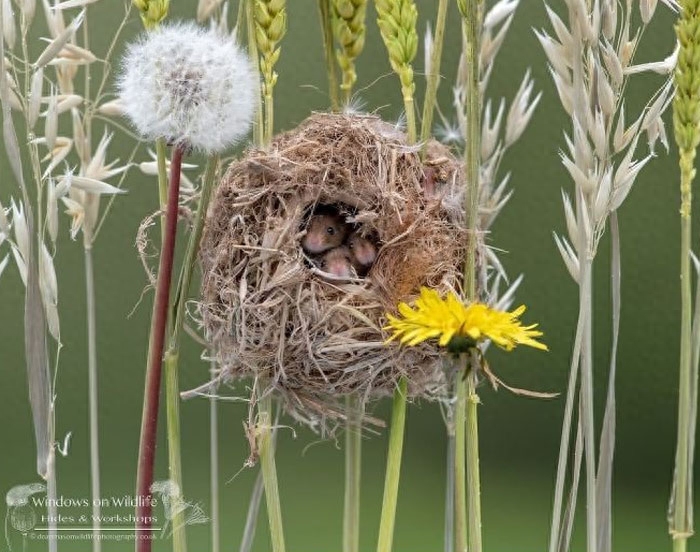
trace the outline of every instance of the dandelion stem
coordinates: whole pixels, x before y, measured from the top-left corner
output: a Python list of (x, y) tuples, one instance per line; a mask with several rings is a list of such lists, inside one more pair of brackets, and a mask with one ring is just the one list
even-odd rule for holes
[(466, 473), (466, 417), (467, 385), (464, 370), (458, 370), (455, 375), (456, 383), (455, 430), (454, 451), (454, 493), (455, 497), (454, 528), (455, 552), (465, 552), (467, 548), (467, 507), (466, 486), (467, 482)]
[(468, 536), (468, 551), (473, 552), (482, 552), (481, 524), (480, 478), (479, 467), (479, 451), (477, 409), (480, 402), (476, 390), (477, 376), (473, 369), (467, 376), (466, 436), (468, 508), (469, 531)]
[(440, 77), (440, 69), (445, 30), (447, 8), (448, 6), (448, 0), (439, 0), (437, 17), (431, 58), (430, 63), (430, 72), (427, 79), (425, 98), (423, 108), (420, 139), (424, 153), (431, 134), (433, 117)]
[[(93, 522), (93, 552), (100, 552), (101, 548), (100, 529), (101, 509), (100, 504), (100, 469), (99, 444), (98, 380), (96, 342), (96, 317), (94, 272), (92, 250), (92, 243), (86, 233), (84, 248), (85, 280), (87, 309), (88, 351), (88, 381), (90, 452), (90, 469)], [(88, 226), (84, 226), (85, 231)]]
[(330, 7), (330, 0), (318, 0), (319, 12), (322, 34), (324, 50), (324, 54), (329, 85), (329, 94), (332, 111), (338, 111), (339, 107), (338, 86), (338, 81), (336, 71), (335, 55), (333, 45), (333, 34)]
[(264, 484), (273, 552), (285, 552), (285, 547), (279, 491), (275, 458), (275, 448), (272, 427), (272, 401), (269, 393), (260, 399), (259, 406), (259, 451)]
[(344, 509), (343, 542), (343, 552), (359, 552), (360, 516), (360, 507), (362, 443), (362, 403), (360, 398), (355, 394), (347, 396), (346, 401), (348, 419), (346, 423), (345, 454), (345, 486)]
[(182, 146), (175, 146), (172, 155), (163, 244), (160, 259), (151, 326), (148, 363), (146, 375), (137, 476), (136, 537), (136, 552), (150, 552), (151, 548), (150, 530), (152, 525), (150, 520), (152, 507), (150, 496), (150, 490), (153, 480), (160, 390), (162, 371), (162, 364), (168, 313), (168, 308), (173, 266), (177, 224), (181, 165), (184, 152)]
[(392, 416), (385, 479), (377, 552), (390, 552), (392, 548), (398, 493), (405, 426), (407, 399), (407, 382), (405, 377), (401, 377), (394, 393), (392, 411)]
[[(255, 21), (254, 16), (255, 4), (255, 0), (240, 0), (246, 3), (246, 15), (248, 47), (248, 53), (256, 75), (260, 73), (260, 65), (257, 44), (255, 34)], [(253, 126), (253, 140), (256, 145), (262, 146), (264, 142), (264, 133), (263, 112), (259, 101), (256, 101), (255, 116)], [(255, 88), (256, 98), (260, 99), (260, 83), (258, 78)]]

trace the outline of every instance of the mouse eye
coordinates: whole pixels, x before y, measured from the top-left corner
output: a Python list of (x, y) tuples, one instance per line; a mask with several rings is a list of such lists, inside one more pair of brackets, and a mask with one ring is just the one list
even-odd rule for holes
[(320, 263), (320, 268), (326, 268), (326, 260), (322, 260)]
[(331, 226), (329, 228), (328, 226), (326, 230), (328, 234), (332, 236), (333, 235), (335, 234), (335, 228)]
[(353, 249), (354, 248), (354, 244), (353, 242), (349, 242), (347, 246), (349, 249)]

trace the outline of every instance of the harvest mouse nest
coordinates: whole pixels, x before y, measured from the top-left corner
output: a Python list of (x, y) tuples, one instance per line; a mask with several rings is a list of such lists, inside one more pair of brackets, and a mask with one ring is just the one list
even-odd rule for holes
[[(293, 130), (276, 136), (267, 150), (253, 149), (229, 167), (209, 208), (200, 252), (204, 271), (200, 309), (205, 334), (225, 379), (253, 377), (275, 389), (292, 415), (313, 425), (326, 419), (343, 419), (343, 396), (354, 392), (366, 400), (391, 393), (401, 375), (407, 378), (410, 397), (440, 397), (447, 384), (441, 356), (435, 346), (400, 347), (396, 343), (386, 344), (385, 312), (395, 312), (399, 302), (415, 299), (421, 286), (459, 292), (466, 241), (463, 219), (463, 182), (460, 164), (444, 146), (432, 141), (422, 162), (418, 148), (408, 145), (404, 132), (372, 115), (314, 114)], [(378, 255), (364, 277), (339, 278), (323, 272), (318, 262), (301, 247), (310, 220), (319, 209), (332, 209), (354, 231), (374, 241)]]

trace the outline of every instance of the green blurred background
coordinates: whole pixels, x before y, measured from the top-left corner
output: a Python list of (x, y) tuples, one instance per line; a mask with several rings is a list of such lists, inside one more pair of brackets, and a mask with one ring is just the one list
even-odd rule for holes
[[(679, 307), (676, 155), (661, 154), (643, 172), (620, 214), (623, 268), (622, 318), (618, 384), (618, 424), (613, 512), (615, 551), (670, 549), (665, 518), (674, 451)], [(489, 240), (503, 251), (502, 260), (511, 275), (526, 274), (517, 299), (528, 305), (527, 321), (540, 321), (550, 353), (523, 350), (509, 355), (489, 351), (492, 368), (510, 384), (534, 389), (564, 391), (577, 309), (577, 291), (566, 272), (551, 235), (564, 227), (559, 189), (572, 187), (557, 155), (568, 125), (549, 77), (545, 59), (531, 29), (547, 26), (543, 2), (523, 1), (496, 64), (488, 96), (511, 99), (528, 67), (544, 97), (526, 134), (507, 157), (505, 170), (512, 170), (515, 195), (499, 219)], [(151, 294), (134, 310), (146, 281), (134, 248), (135, 228), (156, 206), (155, 180), (134, 171), (127, 181), (128, 195), (119, 197), (96, 245), (101, 449), (104, 497), (133, 493)], [(480, 428), (485, 551), (540, 551), (546, 547), (563, 400), (532, 400), (481, 388)], [(278, 465), (288, 550), (310, 552), (341, 549), (343, 459), (342, 442), (324, 441), (304, 428), (279, 432)], [(58, 460), (59, 495), (89, 497), (86, 354), (82, 246), (69, 240), (67, 219), (63, 216), (57, 262), (63, 342), (57, 388), (58, 402), (57, 436), (72, 432), (70, 454)], [(409, 407), (394, 549), (404, 552), (422, 552), (442, 549), (445, 448), (444, 426), (437, 406), (420, 402)], [(11, 266), (0, 280), (0, 421), (0, 492), (37, 479), (24, 364), (22, 322), (23, 289), (16, 270)], [(289, 7), (289, 31), (283, 42), (276, 93), (276, 122), (280, 129), (290, 129), (312, 111), (327, 108), (328, 99), (316, 5), (314, 0), (294, 0)], [(244, 470), (234, 478), (249, 453), (241, 425), (247, 406), (228, 402), (220, 406), (222, 482), (222, 541), (225, 550), (237, 550), (256, 470)], [(392, 74), (370, 8), (366, 49), (358, 64), (358, 94), (368, 107), (390, 120), (398, 118), (402, 106), (396, 77)], [(209, 507), (208, 403), (201, 398), (182, 404), (185, 497)], [(374, 550), (382, 491), (387, 435), (366, 438), (363, 459), (362, 550)], [(610, 345), (609, 247), (605, 236), (598, 253), (595, 334), (598, 421), (601, 417)], [(93, 49), (101, 56), (125, 7), (122, 0), (103, 0), (89, 7)], [(661, 4), (651, 29), (645, 34), (637, 61), (663, 59), (673, 48), (672, 16)], [(439, 98), (443, 111), (451, 112), (451, 88), (460, 49), (457, 9), (451, 5)], [(182, 359), (181, 388), (192, 388), (207, 378), (207, 365), (199, 359), (200, 347), (188, 340)], [(637, 78), (629, 92), (628, 113), (636, 113), (663, 78), (649, 75)], [(7, 205), (9, 197), (18, 195), (3, 152), (0, 156), (0, 201)], [(209, 549), (209, 526), (199, 525), (189, 530), (191, 550)], [(193, 18), (197, 1), (172, 0), (173, 18)], [(434, 15), (435, 1), (418, 0), (421, 34)], [(263, 507), (254, 550), (270, 549)], [(161, 434), (156, 476), (167, 478), (166, 447)], [(129, 140), (118, 138), (110, 151), (128, 157)], [(131, 550), (132, 542), (105, 542), (105, 550)], [(142, 28), (133, 13), (125, 34), (131, 38)], [(89, 550), (89, 543), (64, 542), (61, 549)], [(583, 550), (584, 536), (578, 522), (573, 549)], [(375, 413), (388, 419), (388, 403), (375, 406)], [(169, 541), (156, 541), (155, 550), (168, 550)], [(415, 69), (419, 75), (424, 65), (420, 51)], [(694, 539), (689, 549), (700, 550), (700, 539)], [(44, 545), (30, 543), (29, 550), (44, 550)]]

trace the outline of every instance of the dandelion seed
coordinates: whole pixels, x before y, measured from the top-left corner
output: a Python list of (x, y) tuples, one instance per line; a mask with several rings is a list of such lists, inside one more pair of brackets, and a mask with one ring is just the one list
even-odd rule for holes
[(167, 25), (148, 33), (129, 48), (123, 63), (123, 71), (119, 81), (120, 98), (126, 114), (141, 135), (148, 140), (164, 138), (174, 144), (190, 146), (202, 151), (211, 153), (223, 150), (243, 137), (249, 129), (255, 104), (254, 81), (247, 57), (230, 39), (192, 24)]

